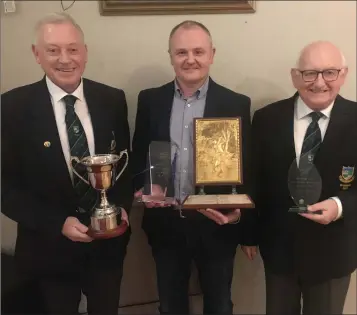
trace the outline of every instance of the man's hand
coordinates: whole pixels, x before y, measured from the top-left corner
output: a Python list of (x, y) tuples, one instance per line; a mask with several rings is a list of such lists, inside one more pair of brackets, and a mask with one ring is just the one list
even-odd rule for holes
[(75, 217), (67, 217), (62, 229), (62, 234), (71, 240), (75, 242), (91, 242), (93, 239), (89, 236), (86, 234), (88, 230), (88, 227), (84, 225)]
[(240, 209), (236, 209), (226, 214), (223, 214), (223, 213), (213, 209), (208, 208), (206, 209), (202, 209), (196, 210), (201, 213), (210, 219), (216, 222), (217, 224), (222, 225), (233, 223), (239, 220), (241, 215)]
[(249, 260), (253, 260), (255, 257), (257, 253), (257, 246), (241, 246), (241, 250), (242, 250)]
[(129, 227), (129, 220), (128, 215), (125, 209), (123, 208), (121, 208), (121, 220), (126, 222)]
[(326, 225), (335, 220), (338, 214), (338, 205), (335, 200), (331, 199), (328, 199), (310, 206), (308, 208), (309, 211), (317, 211), (321, 210), (322, 214), (301, 213), (300, 215), (315, 222)]
[(155, 200), (153, 200), (145, 202), (145, 197), (143, 197), (143, 188), (142, 188), (136, 192), (135, 191), (134, 197), (142, 200), (147, 208), (162, 207), (167, 207), (172, 206), (171, 204), (164, 202), (164, 201), (166, 194), (166, 189), (162, 190), (161, 186), (157, 185), (152, 185), (152, 194), (150, 197)]

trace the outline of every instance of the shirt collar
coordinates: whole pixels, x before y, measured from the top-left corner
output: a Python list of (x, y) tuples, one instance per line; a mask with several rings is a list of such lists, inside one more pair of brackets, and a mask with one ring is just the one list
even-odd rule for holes
[[(46, 76), (46, 82), (49, 92), (52, 97), (54, 103), (57, 103), (65, 96), (69, 94), (63, 90), (58, 86), (55, 84)], [(71, 95), (76, 96), (80, 101), (84, 101), (83, 85), (83, 81), (82, 78), (80, 84), (77, 88)]]
[[(313, 110), (307, 106), (305, 102), (302, 100), (300, 96), (299, 96), (296, 102), (296, 118), (299, 120), (305, 117), (310, 114)], [(324, 117), (330, 118), (331, 112), (334, 105), (334, 100), (328, 107), (320, 111), (323, 115), (324, 113)]]
[[(199, 89), (194, 93), (193, 97), (195, 97), (198, 99), (205, 97), (207, 93), (209, 84), (209, 77), (208, 77)], [(175, 90), (175, 95), (181, 98), (183, 97), (183, 95), (179, 86), (177, 79), (174, 80)]]

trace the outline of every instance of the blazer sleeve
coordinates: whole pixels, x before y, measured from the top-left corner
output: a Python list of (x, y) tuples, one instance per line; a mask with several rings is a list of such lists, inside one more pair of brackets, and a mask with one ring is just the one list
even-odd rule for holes
[[(342, 214), (345, 219), (346, 217), (346, 220), (353, 221), (357, 222), (357, 184), (354, 183), (350, 190), (348, 191), (342, 191), (338, 196), (342, 204), (343, 211)], [(357, 162), (356, 160), (356, 164), (357, 166)]]
[(135, 122), (135, 128), (133, 136), (132, 147), (132, 168), (134, 190), (138, 190), (144, 186), (145, 178), (145, 171), (147, 167), (147, 153), (149, 148), (150, 142), (150, 114), (149, 103), (147, 100), (147, 94), (142, 90), (139, 94), (138, 99), (137, 110)]
[[(114, 202), (122, 207), (129, 213), (131, 209), (133, 200), (133, 194), (131, 172), (130, 173), (131, 157), (132, 157), (130, 147), (130, 130), (128, 120), (128, 110), (125, 93), (121, 90), (116, 90), (115, 96), (115, 111), (114, 109), (115, 117), (114, 123), (115, 127), (115, 138), (117, 142), (117, 154), (121, 151), (126, 149), (128, 152), (128, 164), (108, 195), (108, 197), (112, 198)], [(118, 171), (121, 171), (125, 165), (126, 159), (124, 155), (118, 164)]]
[[(254, 200), (253, 196), (254, 188), (254, 182), (253, 165), (252, 161), (253, 157), (252, 146), (252, 131), (251, 116), (250, 112), (251, 108), (251, 101), (248, 97), (244, 105), (244, 109), (242, 115), (242, 145), (243, 179), (243, 189), (242, 193), (247, 193)], [(241, 239), (240, 244), (244, 246), (253, 246), (257, 244), (256, 234), (256, 230), (258, 217), (256, 209), (241, 209), (242, 214), (240, 223), (241, 233)]]
[(19, 224), (29, 229), (41, 231), (47, 234), (61, 235), (62, 227), (68, 215), (64, 210), (49, 199), (38, 198), (31, 192), (31, 185), (36, 185), (36, 178), (33, 179), (33, 183), (29, 183), (23, 176), (23, 171), (26, 161), (22, 160), (21, 142), (25, 141), (19, 128), (25, 128), (24, 123), (26, 118), (22, 112), (18, 99), (13, 96), (18, 92), (12, 92), (2, 95), (1, 100), (1, 136), (2, 140), (1, 161), (2, 182), (1, 209), (2, 213)]
[(252, 151), (251, 166), (252, 174), (251, 172), (252, 180), (252, 198), (255, 204), (254, 213), (254, 217), (251, 224), (250, 228), (251, 228), (250, 234), (253, 241), (255, 245), (259, 245), (259, 219), (261, 211), (261, 199), (264, 192), (262, 189), (261, 184), (262, 177), (263, 175), (261, 171), (262, 167), (262, 160), (261, 160), (264, 156), (262, 144), (262, 127), (261, 116), (260, 110), (256, 110), (253, 116), (252, 123)]
[(355, 170), (354, 174), (355, 178), (351, 184), (350, 188), (346, 190), (342, 190), (337, 194), (342, 204), (342, 215), (345, 220), (349, 222), (353, 222), (357, 223), (357, 173), (356, 175), (357, 169), (357, 148), (356, 144), (357, 134), (357, 110), (356, 106), (357, 106), (356, 102), (348, 102), (349, 106), (348, 108), (351, 110), (350, 118), (352, 119), (350, 126), (350, 143), (356, 143), (352, 147), (352, 153), (351, 161), (349, 166), (354, 166)]

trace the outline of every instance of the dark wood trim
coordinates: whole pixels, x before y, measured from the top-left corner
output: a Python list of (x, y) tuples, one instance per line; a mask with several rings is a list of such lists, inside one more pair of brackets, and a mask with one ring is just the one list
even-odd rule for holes
[[(195, 203), (187, 204), (186, 202), (189, 196), (186, 197), (182, 203), (182, 209), (187, 210), (207, 209), (208, 208), (219, 210), (232, 209), (251, 209), (255, 208), (255, 204), (251, 197), (248, 195), (246, 195), (250, 202), (246, 203), (233, 203), (221, 204), (217, 203), (211, 204), (204, 203), (204, 204)], [(212, 194), (208, 195), (205, 195), (209, 198), (213, 197), (212, 196)], [(196, 195), (190, 195), (193, 196), (198, 196)]]
[(100, 14), (104, 16), (138, 15), (158, 15), (201, 14), (221, 14), (254, 13), (256, 12), (256, 0), (214, 0), (202, 1), (202, 3), (197, 3), (197, 1), (183, 0), (105, 0), (101, 0), (99, 3)]

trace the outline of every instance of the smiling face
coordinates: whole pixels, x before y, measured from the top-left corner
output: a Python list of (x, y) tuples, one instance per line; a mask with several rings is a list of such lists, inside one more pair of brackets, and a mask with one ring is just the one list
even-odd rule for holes
[(68, 93), (72, 93), (77, 88), (80, 83), (82, 74), (83, 74), (87, 60), (87, 48), (84, 42), (82, 34), (75, 26), (70, 23), (61, 23), (59, 24), (46, 24), (41, 27), (38, 34), (37, 44), (32, 46), (32, 49), (38, 64), (40, 64), (42, 68), (51, 81)]
[(186, 85), (196, 85), (201, 83), (208, 77), (210, 66), (213, 62), (215, 51), (212, 45), (211, 39), (207, 32), (197, 26), (193, 27), (187, 28), (182, 27), (176, 30), (170, 41), (170, 53), (171, 63), (173, 66), (178, 81)]
[[(348, 70), (345, 66), (341, 53), (335, 46), (329, 43), (319, 42), (306, 47), (302, 53), (298, 65), (298, 69), (292, 69), (291, 74), (294, 86), (298, 91), (300, 96), (306, 104), (306, 105), (315, 110), (321, 110), (328, 107), (335, 99), (339, 92), (341, 87), (344, 83)], [(323, 71), (325, 73), (317, 73), (315, 72)]]

